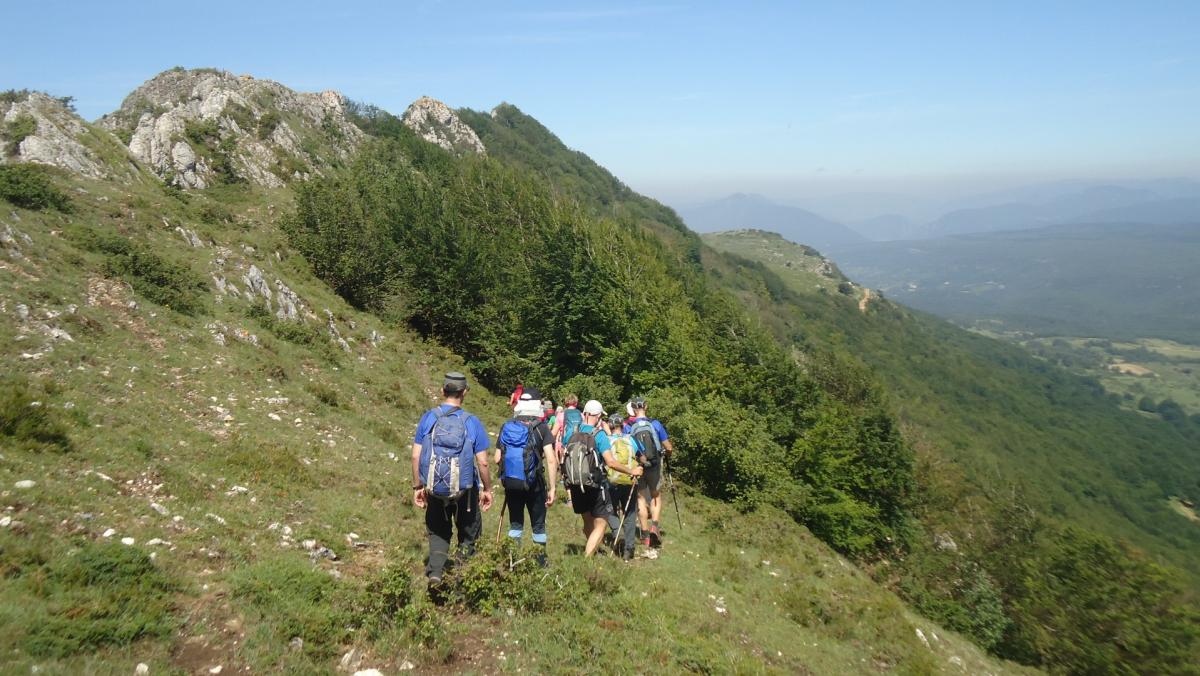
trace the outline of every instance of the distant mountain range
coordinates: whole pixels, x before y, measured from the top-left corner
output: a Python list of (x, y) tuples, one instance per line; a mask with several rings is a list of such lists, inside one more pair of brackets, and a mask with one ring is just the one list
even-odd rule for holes
[(806, 244), (819, 249), (845, 244), (866, 242), (867, 238), (845, 225), (800, 208), (776, 203), (761, 195), (737, 193), (715, 201), (678, 209), (688, 226), (699, 232), (710, 232), (737, 229), (759, 229), (777, 232), (792, 241)]
[[(1182, 178), (1105, 183), (1084, 181), (1057, 181), (973, 196), (947, 203), (932, 212), (926, 204), (910, 214), (898, 196), (860, 194), (864, 203), (880, 204), (879, 199), (897, 210), (866, 217), (869, 207), (854, 205), (855, 195), (813, 200), (814, 210), (774, 202), (764, 196), (738, 193), (722, 199), (677, 209), (691, 227), (703, 233), (729, 229), (761, 229), (779, 232), (787, 238), (823, 250), (865, 240), (885, 241), (927, 239), (950, 235), (1035, 229), (1057, 224), (1078, 223), (1138, 223), (1150, 225), (1169, 225), (1200, 223), (1200, 182)], [(845, 221), (821, 215), (822, 211), (843, 214)], [(941, 214), (924, 220), (919, 214)]]

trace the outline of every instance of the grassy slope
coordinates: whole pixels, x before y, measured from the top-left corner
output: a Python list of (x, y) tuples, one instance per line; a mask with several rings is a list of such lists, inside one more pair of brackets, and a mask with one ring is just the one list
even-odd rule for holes
[[(1124, 410), (1090, 389), (1086, 382), (1027, 355), (1020, 348), (960, 330), (944, 322), (884, 301), (870, 301), (867, 312), (858, 311), (859, 299), (816, 290), (809, 274), (781, 264), (782, 259), (804, 257), (803, 248), (786, 241), (728, 234), (704, 236), (707, 243), (748, 258), (760, 260), (792, 285), (797, 314), (788, 315), (772, 305), (776, 331), (803, 341), (827, 342), (849, 346), (885, 380), (898, 414), (913, 427), (908, 437), (930, 462), (963, 466), (966, 478), (986, 493), (1005, 493), (1014, 482), (1030, 503), (1053, 514), (1132, 541), (1196, 574), (1194, 553), (1200, 550), (1200, 531), (1167, 508), (1164, 498), (1176, 491), (1194, 493), (1196, 480), (1187, 438), (1160, 422)], [(946, 519), (972, 502), (961, 495), (962, 504), (948, 512), (926, 514), (935, 521)], [(970, 518), (965, 523), (950, 521), (942, 526), (970, 533)], [(742, 292), (748, 304), (757, 304), (752, 293)], [(946, 480), (927, 474), (926, 480)]]
[[(50, 673), (126, 673), (141, 660), (156, 672), (206, 670), (210, 667), (328, 671), (355, 644), (367, 654), (363, 666), (394, 667), (405, 659), (452, 671), (529, 667), (596, 671), (622, 669), (643, 642), (646, 627), (657, 636), (651, 659), (675, 668), (826, 673), (870, 672), (889, 664), (906, 673), (1010, 671), (959, 638), (910, 615), (898, 601), (788, 519), (758, 515), (749, 524), (727, 507), (699, 497), (683, 496), (687, 525), (660, 560), (633, 563), (637, 578), (613, 559), (587, 562), (565, 553), (577, 523), (564, 506), (552, 509), (552, 579), (563, 585), (589, 580), (588, 609), (509, 618), (458, 614), (450, 622), (451, 649), (420, 648), (416, 628), (346, 629), (371, 620), (351, 600), (392, 561), (417, 574), (425, 546), (421, 519), (408, 503), (407, 441), (418, 414), (432, 402), (439, 374), (462, 363), (447, 351), (351, 309), (307, 272), (304, 261), (289, 252), (273, 223), (289, 194), (225, 188), (182, 200), (150, 183), (127, 187), (74, 179), (76, 212), (68, 215), (2, 209), (0, 220), (32, 238), (19, 246), (25, 258), (0, 262), (0, 356), (8, 373), (26, 379), (39, 408), (66, 427), (75, 447), (71, 452), (35, 451), (0, 436), (0, 494), (5, 515), (18, 522), (0, 530), (0, 645), (7, 671), (27, 672), (35, 663)], [(76, 228), (113, 229), (206, 278), (218, 269), (245, 291), (240, 272), (253, 263), (292, 288), (315, 315), (316, 340), (308, 344), (285, 341), (246, 313), (247, 302), (204, 292), (207, 310), (192, 318), (155, 305), (103, 274), (103, 256), (77, 247)], [(477, 390), (469, 404), (493, 430), (505, 414), (501, 398)], [(325, 333), (325, 308), (333, 311), (341, 334), (353, 340), (350, 354), (333, 347)], [(341, 557), (312, 564), (300, 543), (311, 538)], [(138, 565), (151, 552), (162, 584), (152, 588)], [(177, 224), (197, 231), (207, 246), (192, 249), (174, 229)], [(44, 327), (64, 329), (74, 340), (48, 338)], [(579, 637), (587, 651), (568, 651), (565, 637)], [(259, 337), (258, 348), (237, 338), (239, 328)], [(710, 595), (723, 599), (729, 615), (720, 616)], [(372, 329), (386, 336), (377, 348), (369, 344)], [(17, 304), (29, 307), (30, 320), (19, 320)], [(236, 214), (235, 223), (220, 222), (226, 208)], [(652, 591), (659, 603), (645, 602), (640, 590)], [(37, 482), (32, 489), (14, 487), (23, 478)], [(217, 345), (212, 331), (224, 333), (227, 345)], [(368, 546), (348, 544), (351, 531)]]

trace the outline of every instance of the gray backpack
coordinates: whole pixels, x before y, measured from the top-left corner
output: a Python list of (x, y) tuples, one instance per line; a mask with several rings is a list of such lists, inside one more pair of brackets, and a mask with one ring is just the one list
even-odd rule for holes
[(564, 482), (569, 487), (587, 488), (603, 486), (603, 473), (601, 468), (595, 440), (596, 430), (590, 432), (574, 431), (564, 451)]

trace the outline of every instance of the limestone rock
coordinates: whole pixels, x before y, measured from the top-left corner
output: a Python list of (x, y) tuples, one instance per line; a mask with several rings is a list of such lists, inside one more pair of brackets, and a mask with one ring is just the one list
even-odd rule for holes
[(212, 69), (185, 70), (179, 67), (159, 74), (128, 95), (119, 109), (103, 117), (97, 124), (127, 139), (130, 153), (167, 181), (184, 188), (204, 188), (224, 180), (239, 179), (267, 187), (281, 187), (289, 180), (322, 173), (332, 161), (346, 159), (366, 136), (346, 116), (346, 101), (338, 92), (300, 93), (275, 82)]
[[(136, 174), (136, 169), (123, 156), (115, 166), (107, 164), (96, 151), (97, 147), (122, 153), (120, 142), (109, 134), (97, 131), (82, 119), (61, 100), (40, 92), (29, 92), (14, 102), (0, 101), (0, 136), (4, 146), (0, 156), (0, 164), (8, 162), (30, 162), (56, 166), (92, 178), (124, 178)], [(10, 134), (21, 128), (21, 139), (10, 138)], [(10, 143), (14, 152), (9, 152)]]
[(423, 96), (410, 105), (402, 117), (404, 124), (426, 140), (452, 152), (483, 154), (487, 151), (482, 142), (472, 129), (462, 121), (446, 104), (427, 96)]

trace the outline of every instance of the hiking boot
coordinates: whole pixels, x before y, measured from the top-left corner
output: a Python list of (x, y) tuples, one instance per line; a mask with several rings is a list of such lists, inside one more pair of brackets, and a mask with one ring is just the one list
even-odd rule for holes
[(657, 524), (652, 524), (650, 527), (648, 540), (654, 548), (661, 547), (662, 542), (660, 533)]
[(427, 580), (427, 593), (431, 603), (438, 605), (442, 605), (445, 600), (445, 589), (442, 583), (442, 577), (440, 576), (430, 576)]
[(645, 537), (639, 539), (640, 544), (644, 547), (650, 548), (651, 544), (651, 541), (649, 537)]

